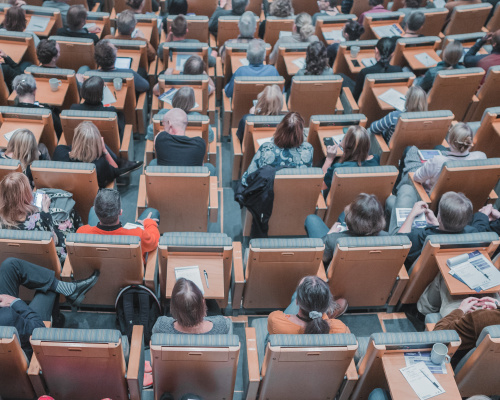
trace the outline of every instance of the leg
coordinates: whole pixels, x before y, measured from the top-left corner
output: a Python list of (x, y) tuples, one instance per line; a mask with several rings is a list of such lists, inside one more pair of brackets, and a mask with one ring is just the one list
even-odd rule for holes
[(387, 203), (391, 204), (394, 203), (392, 210), (386, 210), (391, 212), (391, 216), (389, 228), (389, 234), (394, 234), (398, 231), (396, 213), (396, 208), (412, 208), (417, 201), (417, 193), (415, 189), (410, 185), (403, 185), (399, 190), (395, 202), (385, 202), (387, 207)]
[(440, 295), (441, 299), (441, 306), (439, 311), (442, 317), (445, 317), (453, 311), (459, 308), (460, 304), (462, 300), (470, 296), (453, 296), (450, 294), (448, 289), (441, 274), (439, 274), (440, 281), (439, 288)]
[(291, 302), (290, 304), (284, 311), (285, 314), (294, 315), (298, 313), (299, 309), (299, 308), (296, 301), (297, 295), (297, 293), (296, 290), (292, 296)]
[(93, 206), (90, 210), (88, 218), (88, 225), (93, 226), (97, 226), (97, 225), (99, 222), (99, 220), (95, 212), (94, 208)]
[(388, 395), (387, 391), (379, 388), (374, 390), (369, 394), (368, 400), (389, 400), (390, 398)]
[(29, 289), (34, 289), (43, 292), (48, 292), (55, 280), (55, 275), (54, 271), (48, 269), (31, 263), (30, 262), (14, 258), (8, 258), (0, 265), (0, 293), (18, 297), (19, 293), (19, 286), (23, 286)]
[(329, 229), (327, 225), (316, 215), (312, 214), (307, 216), (305, 222), (305, 228), (309, 238), (323, 238), (328, 233)]
[(210, 173), (210, 176), (216, 176), (216, 170), (215, 166), (209, 163), (205, 163), (204, 166), (207, 167)]
[(120, 163), (118, 158), (114, 152), (106, 145), (106, 149), (107, 151), (110, 155), (117, 165), (119, 165), (119, 163)]
[(144, 219), (151, 213), (151, 218), (160, 220), (160, 215), (159, 211), (153, 208), (147, 207), (139, 217), (139, 220), (143, 220)]
[(439, 312), (442, 306), (441, 287), (442, 281), (442, 277), (441, 273), (438, 273), (434, 280), (428, 285), (424, 292), (419, 299), (417, 303), (417, 307), (420, 312), (425, 315)]
[(157, 159), (153, 159), (150, 163), (149, 166), (157, 166), (158, 164), (158, 163)]
[(34, 311), (45, 321), (50, 321), (54, 304), (57, 294), (51, 291), (45, 293), (37, 291), (32, 301), (30, 302), (29, 307)]

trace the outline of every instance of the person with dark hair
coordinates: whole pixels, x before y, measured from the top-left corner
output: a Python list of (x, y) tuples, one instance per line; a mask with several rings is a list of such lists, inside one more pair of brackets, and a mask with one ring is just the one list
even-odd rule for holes
[(266, 165), (276, 167), (299, 168), (312, 167), (312, 162), (314, 149), (311, 144), (304, 140), (304, 128), (305, 122), (298, 112), (289, 112), (278, 125), (273, 136), (273, 141), (262, 144), (257, 151), (252, 160), (247, 170), (243, 175), (241, 180), (242, 186), (247, 186), (247, 177), (254, 172)]
[(57, 68), (57, 61), (60, 55), (60, 47), (58, 43), (54, 40), (42, 39), (36, 49), (37, 57), (40, 63), (40, 66), (46, 68)]
[(375, 48), (375, 58), (378, 62), (376, 64), (362, 69), (357, 76), (355, 87), (353, 94), (354, 99), (357, 101), (361, 95), (364, 84), (365, 78), (368, 74), (383, 73), (389, 73), (402, 72), (402, 68), (398, 66), (389, 65), (397, 43), (392, 38), (384, 37), (379, 40)]
[(307, 216), (305, 223), (305, 227), (308, 237), (313, 238), (321, 238), (325, 244), (325, 250), (323, 256), (323, 262), (326, 269), (331, 261), (339, 238), (348, 237), (385, 236), (389, 234), (384, 231), (386, 224), (384, 209), (375, 195), (360, 193), (350, 204), (346, 206), (338, 221), (329, 229), (320, 217), (314, 214)]
[(173, 288), (170, 303), (170, 312), (172, 317), (163, 316), (158, 318), (152, 330), (153, 334), (157, 333), (176, 334), (209, 334), (213, 335), (226, 334), (230, 333), (232, 323), (230, 319), (221, 315), (207, 316), (207, 304), (200, 289), (193, 281), (183, 278), (179, 278), (176, 282)]
[(326, 48), (323, 42), (318, 41), (316, 42), (312, 42), (308, 47), (306, 51), (306, 66), (298, 71), (295, 76), (300, 76), (311, 75), (315, 76), (322, 75), (333, 75), (333, 71), (328, 65), (328, 60)]
[(186, 15), (188, 11), (188, 4), (187, 0), (171, 0), (168, 6), (168, 14), (171, 15)]
[(267, 327), (269, 334), (320, 334), (343, 333), (350, 333), (349, 329), (342, 321), (335, 319), (344, 313), (347, 309), (347, 302), (343, 299), (334, 300), (327, 283), (317, 276), (306, 276), (300, 282), (295, 293), (292, 297), (292, 302), (285, 311), (275, 311), (269, 314)]
[[(21, 7), (16, 5), (8, 8), (5, 12), (5, 16), (2, 30), (14, 32), (24, 32), (26, 28), (27, 24), (26, 16), (25, 11)], [(40, 41), (40, 40), (36, 34), (32, 32), (25, 32), (31, 34), (34, 40), (35, 47), (37, 47)]]
[(231, 4), (227, 0), (223, 0), (214, 12), (210, 18), (209, 23), (209, 32), (216, 36), (218, 32), (218, 21), (219, 17), (224, 16), (240, 16), (244, 13), (247, 6), (250, 0), (231, 0)]
[(424, 25), (426, 17), (424, 13), (420, 11), (412, 11), (408, 16), (405, 28), (405, 33), (400, 37), (407, 38), (413, 38), (425, 36), (419, 32)]
[[(466, 68), (479, 67), (483, 69), (487, 72), (491, 66), (500, 65), (500, 29), (495, 32), (491, 32), (476, 41), (476, 42), (468, 51), (464, 58), (464, 64)], [(488, 42), (491, 42), (492, 49), (490, 54), (486, 54), (476, 55), (479, 50)]]
[(57, 31), (57, 35), (60, 36), (80, 38), (87, 38), (93, 40), (96, 45), (100, 38), (96, 35), (102, 30), (96, 26), (90, 29), (84, 27), (86, 23), (87, 15), (87, 11), (84, 6), (80, 4), (75, 4), (77, 5), (72, 5), (69, 9), (66, 17), (67, 21), (66, 27), (59, 28)]
[[(346, 41), (352, 41), (359, 40), (360, 36), (363, 34), (365, 30), (363, 26), (356, 21), (350, 19), (344, 26), (342, 30), (342, 35)], [(330, 67), (333, 67), (340, 43), (338, 42), (332, 44), (327, 47), (327, 53)]]
[(391, 12), (387, 10), (383, 7), (384, 0), (369, 0), (368, 4), (371, 7), (370, 10), (365, 11), (359, 16), (358, 21), (362, 26), (364, 22), (365, 15), (371, 13), (382, 13)]
[(324, 15), (332, 16), (336, 16), (339, 12), (336, 6), (337, 6), (337, 0), (318, 0), (317, 3), (319, 11), (313, 14), (312, 19), (313, 25), (316, 25), (317, 18)]
[[(136, 14), (143, 14), (143, 10), (145, 5), (145, 0), (126, 0), (126, 3), (129, 8)], [(151, 13), (152, 15), (158, 11), (159, 11), (159, 4), (157, 0), (151, 0), (152, 4), (152, 9), (153, 13)]]
[(144, 259), (148, 252), (155, 250), (158, 246), (160, 235), (158, 228), (160, 216), (158, 210), (148, 207), (142, 213), (136, 223), (142, 225), (143, 229), (139, 227), (132, 229), (124, 229), (120, 221), (120, 217), (122, 214), (120, 193), (117, 190), (104, 188), (99, 190), (95, 199), (94, 204), (89, 213), (88, 224), (81, 227), (77, 231), (77, 233), (106, 235), (117, 235), (136, 236), (140, 238), (141, 247)]
[[(294, 11), (293, 6), (291, 0), (274, 0), (269, 7), (269, 16), (281, 18), (285, 18), (290, 17), (294, 15)], [(259, 38), (264, 39), (265, 32), (266, 26), (266, 18), (259, 24), (259, 32), (258, 34)]]
[(57, 9), (60, 11), (63, 25), (66, 26), (67, 22), (67, 14), (69, 10), (70, 6), (67, 2), (66, 0), (46, 0), (43, 2), (43, 6)]
[(71, 105), (70, 110), (95, 111), (102, 111), (115, 112), (117, 116), (120, 137), (120, 141), (122, 140), (125, 127), (125, 118), (123, 112), (119, 111), (113, 106), (110, 105), (104, 106), (102, 102), (103, 98), (104, 81), (101, 77), (93, 76), (84, 81), (80, 90), (80, 94), (84, 102)]

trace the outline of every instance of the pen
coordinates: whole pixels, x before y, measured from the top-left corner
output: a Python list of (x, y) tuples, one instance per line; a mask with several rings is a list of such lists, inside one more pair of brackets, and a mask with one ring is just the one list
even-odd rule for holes
[(488, 275), (481, 270), (478, 266), (474, 265), (475, 269), (485, 276), (488, 279), (490, 279)]
[(430, 378), (429, 377), (423, 370), (420, 370), (420, 371), (434, 386), (441, 391), (441, 388), (440, 390), (439, 385)]
[(206, 283), (207, 289), (209, 288), (208, 277), (207, 271), (205, 270), (204, 269), (204, 274)]

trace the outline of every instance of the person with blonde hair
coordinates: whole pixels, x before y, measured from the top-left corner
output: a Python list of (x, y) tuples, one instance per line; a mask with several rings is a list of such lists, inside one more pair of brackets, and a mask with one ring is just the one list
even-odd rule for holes
[(268, 116), (279, 115), (283, 107), (283, 94), (281, 88), (277, 85), (270, 85), (265, 87), (263, 91), (258, 94), (256, 105), (251, 108), (248, 114), (244, 115), (240, 121), (238, 127), (236, 135), (242, 144), (243, 139), (246, 121), (250, 115), (255, 115)]
[(319, 39), (314, 33), (315, 29), (312, 23), (312, 19), (310, 15), (304, 12), (297, 15), (293, 27), (291, 36), (283, 36), (279, 38), (274, 47), (269, 57), (269, 64), (275, 64), (277, 60), (279, 51), (279, 46), (288, 43), (297, 43), (312, 42), (319, 41)]
[[(389, 142), (394, 132), (400, 116), (403, 112), (397, 110), (392, 112), (391, 112), (381, 119), (372, 123), (369, 129), (370, 133), (378, 135), (382, 135), (387, 144)], [(408, 91), (406, 95), (405, 106), (405, 112), (422, 112), (428, 110), (427, 96), (424, 90), (418, 86), (413, 86)]]

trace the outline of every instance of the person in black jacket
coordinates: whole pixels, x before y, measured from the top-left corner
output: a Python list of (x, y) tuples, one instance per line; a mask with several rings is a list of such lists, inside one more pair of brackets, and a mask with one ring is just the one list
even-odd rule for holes
[(375, 48), (375, 59), (378, 61), (375, 65), (363, 68), (357, 76), (355, 88), (353, 94), (354, 99), (357, 101), (361, 95), (364, 84), (365, 78), (368, 74), (383, 73), (389, 73), (402, 72), (402, 68), (399, 66), (394, 66), (389, 64), (394, 52), (396, 44), (392, 38), (384, 37), (379, 40)]
[(80, 38), (85, 38), (92, 39), (96, 45), (100, 38), (96, 35), (102, 30), (96, 26), (90, 29), (84, 27), (86, 23), (87, 15), (87, 11), (83, 5), (77, 4), (70, 7), (67, 14), (67, 26), (57, 30), (57, 35), (60, 36)]
[(0, 63), (2, 70), (4, 80), (10, 92), (12, 88), (12, 84), (15, 77), (22, 74), (21, 67), (10, 58), (4, 51), (0, 50)]
[(247, 6), (250, 0), (231, 0), (231, 9), (225, 9), (223, 5), (227, 4), (227, 1), (221, 1), (221, 7), (217, 7), (217, 8), (212, 15), (209, 21), (209, 31), (217, 37), (218, 30), (218, 21), (219, 17), (226, 16), (240, 16), (244, 13)]

